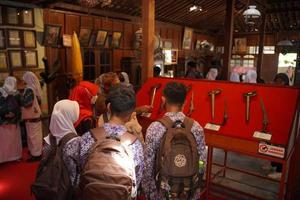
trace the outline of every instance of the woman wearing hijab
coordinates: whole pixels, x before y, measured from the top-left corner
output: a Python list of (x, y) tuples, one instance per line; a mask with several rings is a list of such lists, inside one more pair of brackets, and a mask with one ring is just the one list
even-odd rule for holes
[(236, 72), (231, 72), (230, 79), (231, 82), (240, 82), (240, 77), (238, 73)]
[(21, 96), (17, 90), (17, 83), (16, 78), (10, 76), (5, 79), (4, 86), (0, 88), (0, 163), (21, 159), (22, 155), (22, 150), (21, 135), (19, 123), (21, 119)]
[(248, 70), (250, 71), (246, 71), (248, 72), (246, 73), (244, 82), (247, 83), (257, 83), (257, 72), (254, 70)]
[(77, 101), (79, 105), (80, 109), (79, 117), (77, 121), (76, 121), (74, 125), (78, 134), (82, 135), (91, 129), (96, 127), (95, 117), (93, 111), (93, 106), (97, 100), (97, 96), (99, 88), (96, 84), (91, 83), (87, 81), (81, 81), (78, 85), (74, 87), (70, 93), (69, 98), (70, 100)]
[[(79, 104), (75, 101), (68, 100), (66, 99), (67, 100), (62, 100), (57, 102), (54, 107), (51, 117), (50, 125), (49, 128), (51, 135), (55, 137), (56, 141), (57, 145), (61, 139), (66, 135), (70, 133), (74, 133), (77, 134), (77, 133), (73, 124), (78, 120), (80, 111)], [(63, 147), (63, 159), (68, 169), (70, 177), (72, 183), (75, 183), (74, 182), (76, 175), (76, 165), (69, 155), (70, 153), (67, 148)], [(46, 155), (51, 150), (49, 134), (48, 136), (44, 138), (44, 139), (46, 143), (44, 149), (44, 154)], [(75, 139), (74, 137), (73, 139), (72, 139), (65, 144), (67, 144)]]
[(42, 96), (41, 87), (39, 81), (37, 77), (33, 72), (27, 71), (23, 76), (23, 80), (25, 81), (26, 85), (23, 95), (22, 102), (22, 118), (25, 122), (26, 129), (27, 135), (27, 139), (28, 149), (31, 156), (27, 161), (30, 162), (37, 161), (41, 159), (42, 149), (42, 139), (43, 135), (42, 131), (41, 112), (40, 106), (41, 100), (41, 94)]
[(207, 73), (206, 78), (208, 80), (216, 80), (216, 79), (218, 75), (218, 69), (216, 68), (210, 68), (209, 72)]

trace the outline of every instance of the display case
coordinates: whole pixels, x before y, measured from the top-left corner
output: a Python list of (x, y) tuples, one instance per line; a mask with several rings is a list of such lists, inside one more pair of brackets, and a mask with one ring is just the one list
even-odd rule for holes
[[(209, 188), (213, 177), (211, 172), (212, 164), (212, 153), (214, 148), (222, 148), (225, 152), (230, 151), (250, 156), (283, 164), (283, 172), (278, 193), (278, 199), (284, 199), (284, 194), (285, 180), (289, 161), (294, 148), (296, 136), (299, 129), (297, 121), (299, 121), (299, 88), (255, 84), (235, 83), (223, 81), (190, 80), (185, 79), (151, 78), (145, 83), (137, 94), (137, 106), (153, 103), (153, 111), (149, 119), (151, 121), (155, 120), (162, 116), (165, 112), (161, 108), (161, 99), (162, 91), (166, 83), (173, 81), (181, 82), (190, 88), (186, 100), (183, 112), (198, 121), (204, 128), (205, 137), (208, 148), (207, 175), (207, 187)], [(226, 162), (225, 160), (221, 170), (226, 170)], [(244, 172), (255, 176), (257, 175), (249, 172)], [(155, 89), (155, 96), (152, 94)]]

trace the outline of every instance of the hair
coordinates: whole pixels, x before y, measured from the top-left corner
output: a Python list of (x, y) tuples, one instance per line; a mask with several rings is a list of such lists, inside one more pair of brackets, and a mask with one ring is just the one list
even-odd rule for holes
[(159, 77), (161, 70), (161, 68), (157, 66), (156, 65), (153, 69), (153, 76), (155, 77)]
[(280, 79), (282, 81), (283, 85), (284, 85), (288, 86), (289, 84), (289, 79), (287, 74), (283, 73), (280, 73), (276, 74), (276, 75), (274, 79), (274, 82), (276, 82), (276, 80)]
[(108, 72), (108, 73), (103, 74), (101, 82), (102, 84), (103, 89), (105, 93), (108, 93), (111, 87), (115, 85), (119, 82), (119, 79), (117, 74), (112, 72)]
[(118, 84), (114, 86), (110, 89), (110, 90), (107, 97), (107, 103), (110, 103), (110, 107), (112, 115), (123, 118), (128, 117), (134, 111), (136, 104), (136, 99), (134, 91), (129, 87), (122, 84)]
[(187, 92), (187, 90), (186, 86), (181, 83), (175, 82), (170, 82), (168, 83), (167, 83), (163, 91), (163, 95), (166, 99), (166, 103), (169, 104), (171, 104), (181, 106), (184, 104)]
[(192, 68), (196, 68), (196, 62), (192, 61), (189, 61), (187, 64), (188, 66)]
[(121, 82), (123, 83), (125, 80), (124, 76), (123, 76), (121, 71), (117, 71), (116, 74), (117, 74), (120, 81)]

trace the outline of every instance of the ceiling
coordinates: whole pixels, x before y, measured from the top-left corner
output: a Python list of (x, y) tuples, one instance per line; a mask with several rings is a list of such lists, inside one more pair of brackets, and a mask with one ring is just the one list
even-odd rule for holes
[[(207, 30), (211, 32), (220, 33), (224, 32), (224, 26), (226, 10), (226, 0), (155, 0), (155, 12), (157, 20), (191, 27), (202, 30)], [(262, 14), (266, 14), (266, 32), (273, 32), (291, 30), (300, 30), (300, 0), (235, 0), (234, 9), (234, 16), (235, 32), (248, 32), (249, 28), (244, 22), (242, 13), (248, 6), (254, 4)], [(103, 11), (134, 16), (141, 16), (141, 4), (142, 0), (111, 0), (111, 4), (107, 6), (103, 6), (99, 3), (95, 8)], [(50, 6), (54, 3), (62, 2), (80, 5), (79, 1), (69, 0), (18, 0), (18, 1), (35, 3), (46, 7)], [(198, 11), (190, 12), (189, 9), (193, 4), (193, 2), (197, 2), (197, 4), (201, 6), (202, 11)], [(252, 29), (253, 32), (258, 30)]]

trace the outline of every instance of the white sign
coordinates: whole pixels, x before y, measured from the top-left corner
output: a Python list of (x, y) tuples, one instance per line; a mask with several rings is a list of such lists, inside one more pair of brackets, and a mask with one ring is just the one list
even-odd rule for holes
[(253, 135), (254, 138), (265, 140), (270, 141), (272, 136), (271, 134), (258, 131), (255, 131)]
[(275, 157), (284, 158), (285, 152), (285, 148), (283, 147), (276, 146), (265, 144), (267, 143), (262, 142), (260, 143), (259, 144), (258, 152), (262, 154), (273, 156)]
[(219, 125), (208, 123), (205, 125), (205, 129), (216, 131), (220, 131), (219, 130), (221, 126)]

